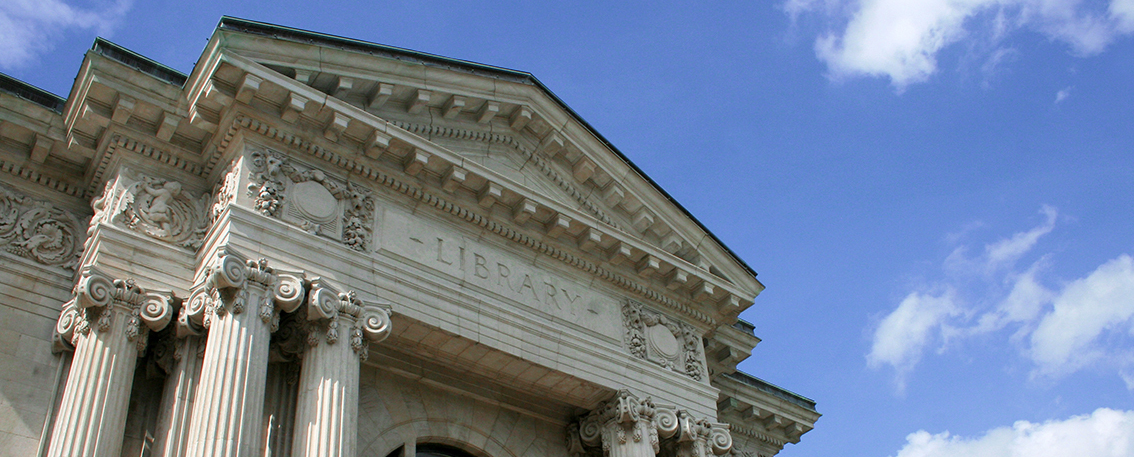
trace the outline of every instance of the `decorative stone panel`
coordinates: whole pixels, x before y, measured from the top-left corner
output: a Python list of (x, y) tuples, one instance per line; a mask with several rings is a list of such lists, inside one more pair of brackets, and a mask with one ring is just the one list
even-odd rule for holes
[(701, 339), (694, 327), (684, 322), (678, 321), (646, 307), (640, 303), (632, 300), (627, 300), (623, 303), (622, 312), (625, 331), (624, 342), (629, 352), (636, 357), (647, 360), (674, 371), (685, 374), (696, 380), (703, 380), (706, 376), (705, 360)]
[(275, 151), (250, 147), (248, 196), (254, 199), (254, 209), (266, 216), (279, 218), (300, 227), (309, 233), (337, 239), (352, 249), (363, 252), (369, 248), (373, 234), (373, 226), (375, 203), (370, 190), (362, 186), (333, 178), (320, 170), (293, 163), (285, 154)]
[(210, 199), (209, 195), (194, 196), (182, 190), (182, 184), (176, 181), (157, 178), (123, 168), (116, 178), (108, 181), (102, 195), (91, 203), (95, 213), (92, 223), (97, 222), (115, 224), (160, 240), (179, 246), (195, 250), (199, 248), (210, 225), (206, 209)]
[(69, 270), (75, 270), (82, 251), (82, 233), (78, 219), (71, 213), (56, 207), (46, 202), (34, 200), (22, 194), (0, 187), (0, 248), (10, 253), (33, 260), (44, 265), (59, 266)]

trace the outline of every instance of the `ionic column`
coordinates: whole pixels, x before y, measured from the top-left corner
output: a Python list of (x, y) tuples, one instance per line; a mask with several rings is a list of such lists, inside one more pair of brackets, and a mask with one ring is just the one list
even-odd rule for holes
[(163, 329), (172, 316), (170, 297), (158, 294), (147, 294), (131, 280), (113, 280), (87, 266), (82, 272), (76, 290), (76, 297), (65, 306), (57, 327), (60, 336), (57, 341), (64, 345), (69, 340), (75, 351), (58, 413), (53, 428), (48, 455), (54, 457), (106, 456), (120, 454), (133, 377), (138, 357), (145, 350), (149, 331)]
[(296, 436), (292, 456), (297, 457), (354, 457), (356, 453), (359, 379), (360, 361), (366, 359), (368, 340), (378, 342), (385, 339), (391, 330), (388, 312), (374, 306), (364, 306), (352, 292), (339, 294), (317, 279), (312, 285), (307, 307), (307, 317), (310, 322), (307, 352), (303, 355), (295, 426)]
[(280, 310), (292, 311), (302, 303), (303, 289), (297, 278), (283, 280), (267, 267), (266, 261), (246, 261), (233, 253), (221, 250), (218, 254), (201, 293), (190, 299), (208, 303), (202, 323), (208, 330), (199, 384), (193, 404), (187, 455), (198, 457), (231, 457), (256, 455), (260, 451), (263, 431), (261, 427), (270, 336), (278, 322)]

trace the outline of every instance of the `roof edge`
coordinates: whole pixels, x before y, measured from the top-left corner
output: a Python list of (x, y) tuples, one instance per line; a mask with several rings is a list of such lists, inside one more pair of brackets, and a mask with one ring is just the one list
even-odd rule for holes
[(65, 98), (26, 82), (1, 72), (0, 73), (0, 92), (7, 93), (21, 99), (37, 104), (58, 114), (61, 114), (67, 101)]
[(101, 37), (97, 37), (91, 47), (91, 51), (135, 69), (170, 84), (178, 86), (184, 86), (188, 76), (178, 71)]
[(779, 398), (817, 413), (815, 401), (796, 393), (739, 370), (732, 373), (726, 373), (725, 376)]

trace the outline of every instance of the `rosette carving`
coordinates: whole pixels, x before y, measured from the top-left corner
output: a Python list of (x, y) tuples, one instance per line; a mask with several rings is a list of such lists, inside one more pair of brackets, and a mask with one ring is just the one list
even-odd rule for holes
[(38, 201), (0, 187), (0, 248), (10, 253), (50, 266), (59, 266), (73, 271), (76, 267), (83, 248), (81, 224), (70, 212), (58, 208), (46, 202)]

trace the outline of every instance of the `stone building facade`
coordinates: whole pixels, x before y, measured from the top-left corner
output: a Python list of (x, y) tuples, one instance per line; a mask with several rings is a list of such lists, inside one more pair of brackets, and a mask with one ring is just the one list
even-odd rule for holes
[(771, 456), (810, 430), (819, 416), (812, 401), (736, 370), (760, 340), (738, 316), (764, 288), (750, 268), (530, 74), (274, 25), (223, 17), (192, 73), (186, 76), (100, 38), (86, 55), (66, 100), (0, 74), (0, 100), (0, 454), (15, 456), (295, 456), (652, 457)]

